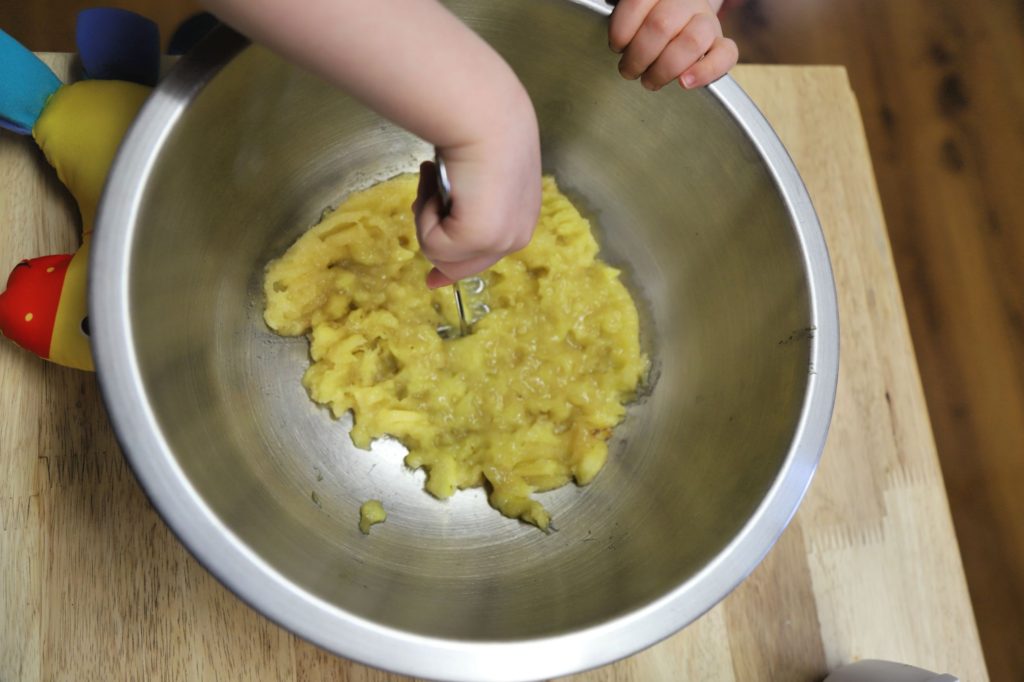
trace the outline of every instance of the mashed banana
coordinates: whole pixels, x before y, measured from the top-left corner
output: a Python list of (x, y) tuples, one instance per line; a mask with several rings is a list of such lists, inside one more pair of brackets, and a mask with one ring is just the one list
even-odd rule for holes
[(361, 506), (359, 512), (359, 521), (358, 525), (360, 530), (364, 535), (368, 535), (372, 526), (379, 523), (383, 523), (386, 519), (387, 515), (380, 500), (373, 500), (365, 501)]
[(289, 336), (309, 334), (312, 363), (302, 380), (313, 400), (329, 406), (336, 418), (353, 411), (352, 440), (365, 449), (375, 437), (392, 436), (408, 447), (407, 466), (427, 471), (426, 489), (440, 500), (460, 489), (488, 484), (490, 503), (502, 513), (548, 529), (549, 514), (531, 494), (560, 487), (572, 479), (582, 486), (590, 482), (606, 462), (607, 442), (646, 373), (647, 359), (639, 348), (638, 312), (617, 271), (596, 259), (598, 247), (587, 223), (549, 177), (544, 180), (541, 216), (531, 246), (500, 261), (482, 276), (486, 284), (481, 296), (490, 309), (467, 337), (443, 341), (436, 330), (456, 319), (450, 287), (430, 292), (423, 283), (430, 266), (419, 252), (411, 210), (417, 176), (401, 176), (354, 194), (304, 235), (281, 258), (269, 264), (264, 283), (266, 298), (265, 320), (276, 333)]

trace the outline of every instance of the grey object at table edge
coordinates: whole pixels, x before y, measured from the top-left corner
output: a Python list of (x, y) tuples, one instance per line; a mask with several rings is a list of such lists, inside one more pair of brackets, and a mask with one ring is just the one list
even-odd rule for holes
[(831, 673), (823, 682), (960, 682), (959, 678), (949, 674), (940, 674), (909, 665), (885, 660), (865, 659), (844, 666)]
[[(182, 60), (158, 87), (130, 131), (115, 161), (100, 208), (90, 272), (90, 312), (100, 385), (116, 431), (132, 469), (161, 515), (197, 559), (242, 599), (273, 620), (318, 645), (358, 661), (405, 674), (456, 680), (528, 680), (564, 675), (616, 661), (668, 637), (718, 603), (755, 568), (785, 528), (803, 498), (824, 447), (837, 386), (839, 341), (837, 302), (826, 245), (808, 194), (789, 156), (766, 120), (730, 76), (709, 86), (709, 90), (745, 132), (778, 187), (799, 242), (810, 289), (810, 373), (796, 431), (777, 477), (741, 531), (701, 570), (673, 590), (641, 608), (579, 631), (525, 640), (483, 642), (432, 637), (380, 625), (347, 612), (287, 581), (278, 571), (232, 534), (192, 487), (172, 455), (142, 391), (137, 356), (132, 343), (132, 310), (125, 285), (131, 246), (124, 236), (136, 227), (142, 197), (140, 188), (153, 168), (155, 154), (167, 141), (169, 131), (188, 105), (248, 43), (223, 27)], [(572, 0), (605, 15), (610, 9), (598, 1)]]

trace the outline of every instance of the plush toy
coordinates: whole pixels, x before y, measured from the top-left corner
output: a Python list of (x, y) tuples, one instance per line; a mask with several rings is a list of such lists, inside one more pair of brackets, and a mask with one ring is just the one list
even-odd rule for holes
[(76, 39), (85, 80), (65, 85), (33, 54), (0, 29), (0, 127), (32, 137), (77, 202), (82, 219), (82, 245), (76, 253), (41, 257), (21, 261), (13, 270), (0, 297), (0, 331), (11, 340), (42, 357), (63, 365), (92, 371), (86, 298), (87, 267), (90, 242), (99, 198), (118, 146), (157, 80), (160, 59), (158, 29), (152, 21), (121, 9), (92, 9), (78, 14)]

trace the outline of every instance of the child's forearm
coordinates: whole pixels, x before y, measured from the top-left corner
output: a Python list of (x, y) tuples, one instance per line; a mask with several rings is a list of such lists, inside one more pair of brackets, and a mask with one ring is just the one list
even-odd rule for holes
[(472, 144), (500, 129), (502, 120), (530, 106), (527, 94), (512, 71), (488, 45), (434, 0), (203, 0), (211, 10), (243, 32), (350, 92), (381, 114), (437, 146), (445, 147)]

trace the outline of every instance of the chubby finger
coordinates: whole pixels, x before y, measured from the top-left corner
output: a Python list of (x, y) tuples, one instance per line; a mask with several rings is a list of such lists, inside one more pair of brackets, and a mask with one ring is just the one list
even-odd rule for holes
[(658, 0), (620, 0), (613, 11), (609, 22), (609, 46), (615, 53), (622, 53), (630, 43), (653, 7), (657, 4)]
[(717, 20), (709, 14), (703, 13), (694, 16), (685, 27), (665, 48), (650, 67), (644, 73), (641, 80), (644, 87), (651, 90), (656, 90), (673, 81), (701, 59), (712, 47), (720, 32)]
[(738, 47), (732, 39), (718, 36), (704, 58), (685, 71), (680, 77), (680, 82), (683, 87), (690, 89), (704, 86), (716, 80), (727, 73), (738, 62)]
[[(421, 251), (425, 257), (436, 265), (444, 263), (461, 263), (479, 258), (493, 258), (493, 262), (503, 256), (523, 248), (528, 244), (532, 235), (532, 229), (518, 229), (513, 226), (492, 222), (494, 217), (486, 215), (477, 219), (464, 218), (454, 214), (443, 218), (439, 217), (440, 199), (436, 195), (425, 202), (420, 213), (416, 217), (418, 238)], [(453, 211), (457, 211), (457, 205), (453, 205)]]
[(421, 251), (426, 258), (434, 263), (459, 263), (476, 258), (495, 254), (499, 256), (514, 250), (503, 236), (490, 236), (480, 229), (466, 230), (452, 217), (439, 219), (440, 201), (436, 196), (426, 202), (422, 213), (417, 218), (417, 235)]
[(435, 267), (428, 273), (426, 281), (429, 288), (435, 288), (448, 285), (455, 281), (479, 274), (496, 263), (502, 257), (498, 255), (488, 255), (454, 263), (435, 263)]
[(459, 262), (482, 255), (487, 249), (482, 249), (471, 239), (454, 237), (449, 232), (456, 222), (452, 217), (444, 215), (440, 194), (437, 188), (433, 162), (423, 162), (416, 197), (412, 206), (420, 249), (426, 258), (433, 262)]
[(619, 64), (620, 75), (628, 79), (636, 79), (644, 73), (676, 36), (680, 34), (690, 22), (694, 15), (693, 6), (686, 0), (662, 0), (650, 12), (624, 52)]
[[(412, 206), (420, 250), (427, 259), (434, 263), (459, 263), (483, 256), (503, 255), (524, 247), (525, 243), (518, 232), (489, 229), (482, 219), (468, 220), (459, 214), (457, 205), (453, 199), (450, 215), (445, 213), (440, 194), (437, 188), (434, 172), (435, 167), (432, 162), (424, 162), (421, 166), (421, 172), (416, 197)], [(484, 220), (490, 220), (490, 216), (485, 216)]]

